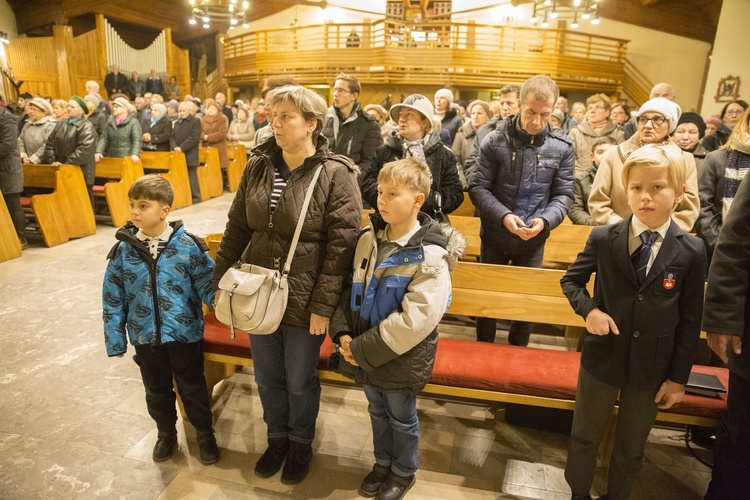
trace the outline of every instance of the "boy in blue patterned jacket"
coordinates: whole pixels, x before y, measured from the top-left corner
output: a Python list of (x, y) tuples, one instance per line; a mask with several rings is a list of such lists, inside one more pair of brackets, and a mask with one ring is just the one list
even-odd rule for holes
[(463, 237), (449, 226), (443, 227), (419, 210), (429, 194), (431, 182), (429, 167), (413, 156), (384, 165), (378, 176), (378, 214), (371, 215), (371, 224), (361, 231), (354, 257), (351, 293), (342, 294), (341, 305), (332, 318), (330, 332), (339, 349), (339, 357), (331, 360), (333, 367), (362, 384), (368, 401), (373, 433), (375, 464), (360, 486), (360, 495), (390, 500), (401, 499), (415, 483), (415, 473), (418, 467), (417, 452), (420, 434), (415, 395), (428, 383), (434, 365), (437, 342), (437, 326), (450, 302), (451, 290), (450, 273), (466, 245)]
[(148, 412), (157, 424), (158, 436), (152, 455), (154, 461), (161, 462), (170, 459), (177, 441), (175, 395), (172, 382), (174, 377), (188, 417), (196, 430), (202, 464), (208, 465), (219, 461), (219, 452), (214, 435), (212, 416), (203, 370), (202, 340), (204, 324), (201, 302), (210, 305), (214, 298), (211, 283), (214, 264), (203, 241), (186, 232), (180, 221), (168, 223), (166, 219), (174, 198), (174, 192), (168, 181), (156, 175), (147, 175), (134, 182), (129, 191), (131, 222), (118, 230), (116, 237), (119, 241), (110, 251), (103, 286), (103, 320), (107, 355), (121, 357), (126, 353), (128, 336), (136, 352), (134, 360), (140, 368), (146, 392)]

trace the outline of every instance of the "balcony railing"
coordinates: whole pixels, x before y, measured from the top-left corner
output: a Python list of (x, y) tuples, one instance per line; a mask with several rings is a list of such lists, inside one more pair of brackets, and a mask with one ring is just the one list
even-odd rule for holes
[(262, 30), (227, 39), (224, 44), (225, 74), (230, 84), (259, 83), (272, 74), (292, 74), (302, 83), (308, 84), (329, 82), (341, 71), (349, 72), (368, 83), (419, 84), (452, 83), (456, 85), (474, 87), (494, 87), (507, 83), (520, 83), (534, 74), (549, 74), (563, 88), (610, 92), (621, 91), (627, 44), (626, 40), (555, 29), (516, 28), (470, 23), (455, 23), (420, 25), (406, 25), (385, 21), (378, 21), (371, 24), (331, 24), (294, 28)]

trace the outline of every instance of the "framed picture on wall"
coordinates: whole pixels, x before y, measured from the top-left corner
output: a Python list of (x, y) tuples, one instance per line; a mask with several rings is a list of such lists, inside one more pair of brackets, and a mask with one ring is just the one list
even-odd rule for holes
[(740, 76), (734, 77), (730, 75), (720, 79), (715, 98), (715, 102), (730, 102), (739, 99)]

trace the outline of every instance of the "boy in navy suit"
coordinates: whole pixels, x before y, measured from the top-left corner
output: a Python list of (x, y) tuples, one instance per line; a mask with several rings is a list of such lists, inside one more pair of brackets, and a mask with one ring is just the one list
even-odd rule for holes
[[(700, 333), (706, 265), (705, 247), (701, 240), (682, 231), (671, 219), (672, 212), (681, 201), (685, 191), (686, 166), (679, 149), (673, 145), (655, 145), (651, 144), (634, 151), (623, 166), (623, 181), (633, 215), (620, 223), (593, 229), (585, 248), (561, 280), (562, 289), (577, 314), (585, 319), (588, 333), (584, 339), (571, 438), (565, 473), (574, 498), (589, 499), (596, 465), (597, 450), (619, 394), (619, 409), (614, 448), (609, 469), (607, 500), (628, 499), (642, 465), (645, 443), (659, 410), (669, 408), (682, 399)], [(593, 298), (589, 294), (586, 285), (594, 272), (596, 276)]]

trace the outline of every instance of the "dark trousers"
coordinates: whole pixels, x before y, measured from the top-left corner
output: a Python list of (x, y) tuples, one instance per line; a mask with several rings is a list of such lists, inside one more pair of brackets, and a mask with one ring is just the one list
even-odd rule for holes
[[(544, 240), (540, 244), (532, 240), (524, 241), (514, 235), (507, 233), (501, 238), (497, 238), (490, 241), (483, 239), (481, 243), (480, 256), (480, 262), (484, 263), (506, 265), (510, 264), (514, 266), (540, 268), (543, 262), (544, 246)], [(529, 322), (512, 321), (509, 331), (509, 344), (523, 346), (528, 345), (530, 334), (533, 324)], [(476, 318), (477, 341), (494, 343), (496, 334), (497, 324), (496, 320), (492, 318)]]
[(20, 200), (20, 193), (3, 193), (3, 197), (6, 204), (15, 229), (22, 244), (26, 241), (25, 236), (26, 219)]
[(706, 500), (731, 499), (750, 499), (750, 431), (750, 381), (730, 372), (727, 410), (718, 428), (714, 448), (714, 463), (712, 473), (712, 478), (705, 496)]
[(608, 492), (610, 500), (628, 500), (639, 472), (642, 468), (646, 441), (658, 413), (658, 408), (654, 400), (656, 390), (636, 390), (626, 384), (620, 387), (610, 385), (596, 378), (580, 367), (570, 445), (565, 470), (565, 477), (574, 495), (584, 496), (589, 495), (595, 472), (597, 453), (619, 393), (620, 400), (615, 433), (615, 441), (608, 476)]
[(192, 200), (193, 204), (201, 202), (201, 197), (200, 186), (198, 178), (197, 171), (198, 166), (188, 166), (188, 173), (190, 186), (191, 190)]
[(177, 421), (176, 400), (172, 380), (175, 380), (186, 412), (189, 420), (199, 434), (213, 431), (212, 414), (205, 380), (201, 341), (190, 343), (173, 342), (168, 344), (135, 346), (136, 354), (134, 358), (140, 369), (146, 392), (146, 400), (149, 413), (156, 423), (160, 432), (173, 432)]

